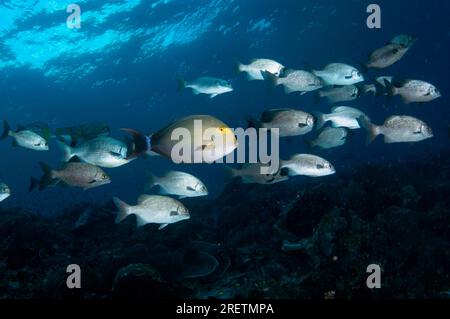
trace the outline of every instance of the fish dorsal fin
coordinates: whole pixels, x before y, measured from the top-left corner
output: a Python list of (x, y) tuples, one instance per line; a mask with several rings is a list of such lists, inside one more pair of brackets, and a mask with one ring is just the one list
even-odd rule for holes
[(393, 121), (399, 118), (399, 116), (397, 115), (391, 115), (393, 116), (389, 116), (388, 119), (387, 117), (384, 123), (385, 124), (391, 123)]
[(138, 200), (138, 204), (142, 204), (148, 201), (153, 199), (154, 196), (150, 195), (142, 195), (140, 196), (139, 196)]
[(284, 70), (283, 71), (283, 76), (286, 77), (291, 74), (297, 71), (293, 69), (286, 69)]
[(240, 170), (246, 169), (251, 167), (252, 165), (256, 165), (258, 164), (244, 163), (243, 163), (240, 168)]
[(331, 110), (332, 113), (337, 113), (345, 111), (351, 111), (355, 110), (354, 108), (345, 106), (336, 106), (338, 107), (333, 107)]
[(260, 121), (264, 123), (268, 123), (272, 121), (280, 112), (289, 111), (291, 110), (287, 108), (281, 108), (279, 109), (273, 109), (264, 111), (261, 115)]
[(290, 160), (293, 161), (297, 160), (304, 157), (306, 155), (304, 154), (296, 154), (292, 156), (291, 156)]

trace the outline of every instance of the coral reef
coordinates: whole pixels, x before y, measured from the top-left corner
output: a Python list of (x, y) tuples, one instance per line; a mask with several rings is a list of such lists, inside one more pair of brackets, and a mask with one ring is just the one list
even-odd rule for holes
[[(332, 299), (361, 298), (448, 298), (450, 287), (448, 272), (450, 268), (450, 155), (405, 164), (391, 165), (367, 165), (324, 179), (296, 179), (291, 182), (267, 186), (242, 184), (237, 181), (231, 182), (216, 200), (207, 202), (190, 199), (185, 201), (192, 214), (191, 220), (173, 225), (161, 231), (154, 225), (136, 229), (133, 216), (119, 225), (114, 224), (114, 209), (112, 204), (78, 206), (51, 220), (17, 209), (0, 212), (0, 298), (79, 298), (88, 299), (121, 298), (304, 298)], [(74, 263), (80, 265), (82, 272), (82, 289), (67, 289), (66, 284), (66, 266)], [(366, 287), (367, 267), (371, 264), (379, 264), (382, 270), (382, 288), (370, 290)]]

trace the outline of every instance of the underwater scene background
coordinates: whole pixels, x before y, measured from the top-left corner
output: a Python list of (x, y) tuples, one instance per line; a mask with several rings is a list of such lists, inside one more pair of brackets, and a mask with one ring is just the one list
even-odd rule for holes
[[(385, 144), (381, 136), (367, 146), (365, 130), (353, 130), (343, 146), (327, 150), (307, 146), (315, 134), (280, 139), (280, 157), (286, 159), (297, 153), (311, 153), (329, 160), (337, 173), (319, 178), (300, 176), (272, 185), (248, 184), (230, 177), (223, 164), (175, 164), (161, 156), (140, 157), (126, 165), (104, 171), (112, 178), (109, 184), (87, 190), (69, 187), (53, 187), (29, 192), (30, 178), (41, 176), (40, 161), (56, 169), (61, 163), (61, 150), (51, 138), (48, 152), (38, 152), (11, 146), (11, 137), (0, 142), (0, 180), (10, 187), (12, 195), (0, 203), (0, 298), (165, 298), (449, 298), (450, 237), (450, 169), (448, 88), (450, 81), (448, 57), (450, 52), (449, 1), (439, 0), (425, 2), (417, 0), (375, 1), (381, 8), (382, 29), (371, 29), (366, 26), (368, 1), (295, 0), (221, 0), (95, 1), (10, 0), (0, 3), (0, 117), (14, 128), (38, 122), (57, 128), (96, 122), (107, 123), (114, 138), (122, 136), (121, 128), (131, 128), (150, 134), (180, 118), (198, 114), (213, 115), (233, 128), (246, 127), (249, 116), (257, 118), (266, 109), (289, 108), (328, 113), (334, 105), (357, 107), (378, 125), (391, 115), (408, 115), (424, 120), (433, 131), (433, 137), (419, 143)], [(292, 69), (319, 70), (331, 62), (346, 63), (360, 69), (359, 61), (367, 61), (367, 55), (399, 34), (412, 34), (418, 39), (402, 60), (383, 70), (370, 69), (364, 76), (367, 84), (379, 76), (424, 80), (435, 85), (443, 96), (429, 103), (404, 104), (398, 96), (389, 97), (364, 94), (356, 100), (333, 105), (314, 94), (286, 94), (280, 87), (269, 89), (267, 81), (248, 81), (245, 74), (236, 72), (236, 62), (248, 63), (255, 58), (271, 58)], [(190, 219), (159, 230), (157, 224), (137, 228), (133, 216), (116, 225), (113, 196), (133, 205), (148, 183), (148, 172), (158, 176), (172, 170), (187, 172), (201, 179), (208, 189), (208, 196), (179, 199), (190, 211)], [(213, 98), (177, 90), (179, 78), (188, 80), (209, 75), (230, 81), (234, 91)], [(66, 266), (73, 263), (82, 267), (82, 289), (66, 288)], [(380, 290), (366, 287), (367, 265), (379, 264), (383, 272)], [(66, 8), (73, 2), (81, 7), (81, 29), (68, 29)]]

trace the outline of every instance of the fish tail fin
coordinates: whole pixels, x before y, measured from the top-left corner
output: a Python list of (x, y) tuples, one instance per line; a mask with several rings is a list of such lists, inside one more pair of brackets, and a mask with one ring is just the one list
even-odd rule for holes
[(384, 82), (387, 94), (391, 96), (394, 96), (398, 94), (398, 90), (396, 86), (392, 83), (386, 79), (384, 79)]
[(246, 120), (248, 127), (246, 128), (260, 128), (261, 126), (261, 122), (255, 118), (251, 116), (247, 115), (249, 116), (246, 116)]
[(130, 206), (123, 201), (116, 197), (113, 197), (113, 201), (118, 210), (116, 217), (115, 223), (117, 224), (123, 221), (129, 214), (129, 208)]
[(280, 83), (278, 82), (279, 78), (276, 75), (271, 73), (267, 71), (261, 71), (261, 73), (265, 81), (266, 80), (269, 84), (269, 89), (271, 89), (277, 86)]
[(63, 154), (62, 155), (62, 161), (64, 162), (68, 162), (74, 155), (73, 148), (61, 141), (57, 141), (57, 144), (60, 148)]
[(159, 185), (158, 178), (158, 177), (153, 174), (149, 171), (147, 169), (146, 173), (148, 181), (145, 186), (144, 189), (145, 192), (149, 192), (151, 189), (157, 185)]
[(312, 112), (315, 118), (315, 129), (318, 130), (322, 128), (325, 124), (324, 114), (318, 111), (314, 111)]
[(39, 164), (43, 173), (43, 174), (40, 180), (38, 181), (33, 178), (32, 182), (31, 180), (30, 188), (33, 186), (32, 190), (34, 187), (39, 186), (39, 190), (43, 190), (44, 189), (53, 183), (55, 179), (53, 176), (53, 172), (51, 168), (46, 164), (42, 162), (39, 162)]
[(182, 92), (186, 87), (186, 83), (185, 80), (181, 79), (183, 78), (178, 78), (178, 86), (177, 90), (178, 92)]
[(29, 192), (33, 191), (37, 186), (38, 188), (39, 182), (36, 178), (32, 177), (30, 179), (30, 184), (28, 190)]
[(244, 71), (244, 66), (240, 61), (236, 60), (235, 62), (236, 70), (236, 74), (238, 74)]
[(314, 98), (314, 105), (316, 106), (320, 105), (322, 98), (326, 95), (321, 91), (317, 91), (316, 93), (315, 91)]
[(374, 82), (373, 82), (375, 86), (374, 95), (378, 97), (381, 96), (385, 95), (387, 92), (386, 87), (382, 85), (382, 84), (375, 80)]
[(236, 178), (234, 177), (239, 177), (240, 175), (239, 171), (228, 166), (224, 166), (224, 169), (227, 177), (231, 179)]
[(131, 153), (128, 157), (128, 159), (132, 159), (144, 154), (151, 150), (151, 137), (144, 134), (136, 130), (128, 128), (122, 128), (121, 130), (130, 134), (133, 140), (133, 149)]
[(368, 144), (372, 143), (379, 134), (378, 126), (374, 125), (367, 116), (360, 116), (357, 120), (359, 125), (366, 130), (368, 135), (367, 134), (366, 144)]
[(1, 136), (0, 135), (0, 140), (6, 139), (9, 135), (10, 131), (10, 127), (7, 121), (5, 119), (3, 122), (3, 132)]
[(315, 145), (314, 140), (309, 139), (305, 137), (304, 136), (303, 140), (308, 150), (310, 150), (315, 147)]
[(361, 61), (356, 59), (355, 61), (359, 66), (363, 74), (367, 74), (369, 72), (369, 68), (367, 64)]

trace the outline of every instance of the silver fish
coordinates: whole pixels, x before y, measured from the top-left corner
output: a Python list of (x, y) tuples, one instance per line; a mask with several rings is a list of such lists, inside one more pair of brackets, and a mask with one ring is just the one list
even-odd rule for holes
[(345, 144), (348, 133), (347, 129), (343, 128), (325, 127), (319, 134), (315, 139), (310, 142), (311, 147), (319, 147), (323, 149), (327, 149), (334, 148), (341, 146)]
[(314, 113), (316, 117), (316, 129), (320, 129), (326, 122), (330, 121), (333, 127), (342, 127), (350, 129), (359, 129), (360, 127), (358, 122), (358, 118), (365, 115), (363, 112), (355, 108), (344, 106), (339, 106), (331, 109), (331, 114), (323, 114), (319, 112), (315, 111)]
[(333, 85), (350, 85), (365, 81), (364, 78), (360, 71), (353, 67), (352, 66), (340, 63), (333, 63), (326, 66), (323, 70), (318, 71), (316, 70), (312, 72), (316, 75), (323, 80), (324, 85), (332, 86)]
[(230, 82), (222, 79), (211, 77), (201, 77), (189, 82), (181, 80), (180, 79), (179, 92), (185, 88), (191, 88), (195, 95), (201, 94), (205, 94), (210, 96), (210, 98), (214, 98), (218, 95), (233, 91), (233, 88)]
[(3, 133), (0, 137), (0, 140), (6, 139), (7, 137), (11, 137), (14, 139), (13, 146), (20, 146), (27, 149), (38, 151), (48, 151), (49, 149), (48, 141), (44, 137), (33, 131), (25, 128), (20, 128), (15, 132), (11, 130), (9, 124), (4, 120), (4, 129)]
[(432, 129), (424, 122), (416, 118), (408, 116), (392, 116), (387, 119), (384, 124), (379, 126), (372, 124), (365, 115), (358, 119), (361, 126), (368, 131), (367, 143), (371, 143), (378, 135), (384, 135), (384, 142), (387, 143), (415, 142), (419, 142), (433, 137)]
[(4, 201), (6, 198), (10, 197), (11, 193), (11, 192), (10, 188), (5, 184), (6, 183), (0, 182), (0, 202)]
[(236, 169), (228, 168), (229, 171), (232, 177), (237, 177), (241, 178), (242, 182), (246, 184), (257, 184), (268, 185), (277, 183), (282, 182), (288, 180), (288, 176), (284, 175), (282, 171), (279, 169), (276, 171), (270, 172), (266, 174), (261, 174), (261, 167), (269, 166), (261, 163), (255, 163), (253, 164), (244, 164), (241, 169)]
[(161, 194), (166, 195), (176, 195), (181, 197), (179, 198), (192, 197), (208, 196), (208, 191), (206, 187), (203, 182), (196, 177), (188, 173), (175, 171), (171, 171), (162, 177), (157, 177), (153, 175), (149, 174), (149, 181), (146, 189), (150, 189), (158, 185), (162, 189)]
[(256, 59), (251, 61), (251, 63), (247, 65), (238, 63), (238, 72), (247, 72), (247, 80), (264, 80), (262, 72), (266, 71), (276, 76), (280, 76), (281, 72), (284, 68), (283, 65), (273, 60), (267, 59)]
[(281, 161), (281, 165), (282, 169), (287, 169), (289, 176), (295, 176), (300, 175), (312, 177), (320, 177), (334, 174), (335, 170), (332, 164), (326, 160), (320, 157), (314, 155), (308, 154), (299, 154), (292, 156), (288, 161)]
[(259, 121), (254, 121), (249, 119), (250, 124), (254, 126), (270, 129), (276, 128), (279, 129), (279, 136), (283, 137), (304, 135), (312, 131), (314, 124), (314, 118), (311, 114), (298, 110), (283, 108), (281, 109), (277, 109), (267, 110), (263, 112)]
[(361, 96), (365, 91), (364, 87), (361, 87), (357, 85), (348, 85), (344, 86), (335, 87), (320, 91), (318, 94), (320, 98), (326, 98), (330, 104), (334, 103), (351, 101), (355, 100)]
[(108, 136), (102, 136), (85, 142), (80, 145), (75, 147), (71, 147), (63, 143), (58, 141), (58, 144), (61, 148), (63, 152), (63, 161), (67, 162), (72, 158), (76, 156), (85, 162), (98, 166), (108, 168), (115, 168), (129, 163), (132, 159), (128, 159), (128, 147), (126, 143)]
[(160, 225), (159, 229), (163, 229), (168, 225), (189, 219), (190, 217), (188, 209), (179, 201), (166, 196), (154, 195), (141, 195), (138, 199), (138, 204), (135, 206), (131, 206), (117, 198), (112, 198), (119, 211), (117, 212), (116, 223), (119, 223), (125, 219), (128, 215), (136, 214), (136, 222), (138, 227), (153, 223)]
[(323, 83), (317, 76), (312, 73), (306, 71), (298, 70), (285, 70), (283, 76), (284, 77), (278, 77), (268, 72), (262, 72), (265, 79), (270, 81), (274, 87), (275, 86), (282, 85), (286, 94), (297, 92), (301, 92), (301, 95), (305, 94), (309, 92), (317, 90), (323, 87)]
[(399, 95), (401, 96), (405, 104), (416, 103), (423, 103), (432, 101), (442, 96), (438, 89), (433, 85), (429, 83), (423, 81), (417, 80), (407, 80), (402, 83), (396, 84), (385, 80), (385, 84), (388, 94), (392, 96)]

